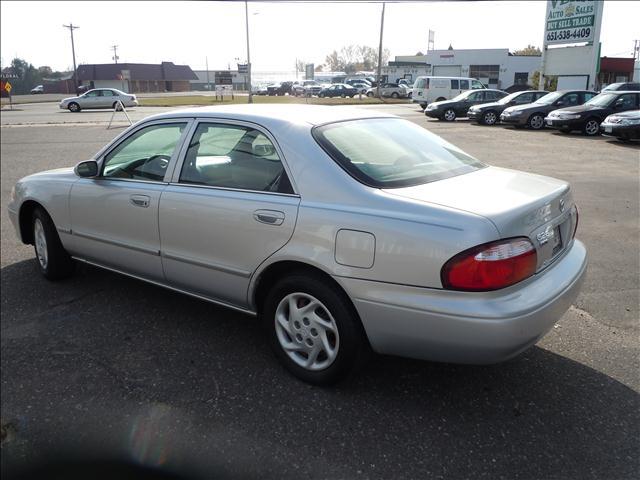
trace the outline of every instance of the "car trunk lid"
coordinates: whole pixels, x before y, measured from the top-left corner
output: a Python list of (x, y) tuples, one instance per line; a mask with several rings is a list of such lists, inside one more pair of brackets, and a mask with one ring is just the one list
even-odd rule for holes
[(569, 185), (561, 180), (497, 167), (488, 167), (473, 172), (425, 184), (409, 187), (383, 190), (390, 194), (465, 211), (485, 217), (495, 225), (501, 238), (525, 236), (529, 238), (536, 248), (538, 256), (538, 270), (545, 268), (567, 247), (572, 239), (576, 220), (576, 212)]

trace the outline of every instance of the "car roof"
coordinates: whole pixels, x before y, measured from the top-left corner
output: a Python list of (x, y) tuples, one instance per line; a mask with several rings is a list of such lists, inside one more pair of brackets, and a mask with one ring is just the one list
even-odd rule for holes
[(176, 110), (148, 117), (144, 121), (178, 118), (215, 118), (233, 120), (248, 121), (262, 125), (289, 124), (303, 123), (311, 125), (319, 125), (333, 122), (365, 118), (392, 118), (396, 116), (371, 110), (360, 109), (355, 107), (307, 105), (266, 104), (237, 104), (224, 106), (198, 107)]

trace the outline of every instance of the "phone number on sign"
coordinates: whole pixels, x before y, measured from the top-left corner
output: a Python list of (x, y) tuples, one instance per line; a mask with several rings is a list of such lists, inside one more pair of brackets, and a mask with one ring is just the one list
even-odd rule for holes
[(584, 28), (580, 29), (564, 30), (548, 32), (546, 38), (547, 41), (552, 41), (574, 39), (580, 39), (589, 38), (591, 34), (591, 28)]

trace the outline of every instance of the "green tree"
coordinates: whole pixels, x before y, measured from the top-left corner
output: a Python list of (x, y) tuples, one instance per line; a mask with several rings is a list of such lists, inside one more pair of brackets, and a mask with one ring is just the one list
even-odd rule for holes
[(528, 46), (522, 49), (516, 50), (512, 53), (515, 55), (526, 56), (538, 56), (542, 55), (542, 53), (539, 47), (531, 45), (526, 45)]

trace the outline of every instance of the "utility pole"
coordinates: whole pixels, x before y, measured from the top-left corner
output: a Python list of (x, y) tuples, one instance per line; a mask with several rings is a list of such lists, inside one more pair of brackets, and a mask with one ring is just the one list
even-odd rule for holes
[(79, 28), (78, 26), (74, 26), (71, 22), (69, 25), (63, 25), (64, 28), (68, 28), (70, 31), (71, 41), (73, 60), (73, 67), (74, 71), (73, 74), (75, 90), (76, 96), (78, 93), (78, 84), (77, 73), (76, 62), (74, 42), (74, 38), (73, 31)]
[(206, 70), (206, 74), (207, 90), (209, 91), (211, 90), (210, 86), (211, 87), (210, 83), (208, 65), (208, 57), (205, 57)]
[(379, 49), (378, 55), (377, 76), (377, 95), (380, 100), (381, 98), (381, 73), (382, 59), (383, 39), (384, 17), (386, 5), (384, 1), (382, 5), (381, 20), (380, 30)]
[(638, 61), (640, 58), (640, 40), (634, 40), (634, 46), (633, 53), (634, 61)]
[(117, 51), (118, 45), (112, 45), (111, 48), (112, 48), (114, 52), (114, 56), (112, 58), (114, 61), (116, 65), (118, 62), (119, 57), (117, 55)]
[(248, 87), (248, 102), (249, 104), (253, 103), (252, 91), (251, 82), (251, 73), (252, 69), (250, 57), (250, 48), (249, 33), (248, 10), (248, 4), (247, 0), (245, 0), (245, 10), (246, 32), (247, 56), (247, 65)]
[(298, 78), (298, 60), (296, 57), (295, 62), (296, 79), (297, 82)]

